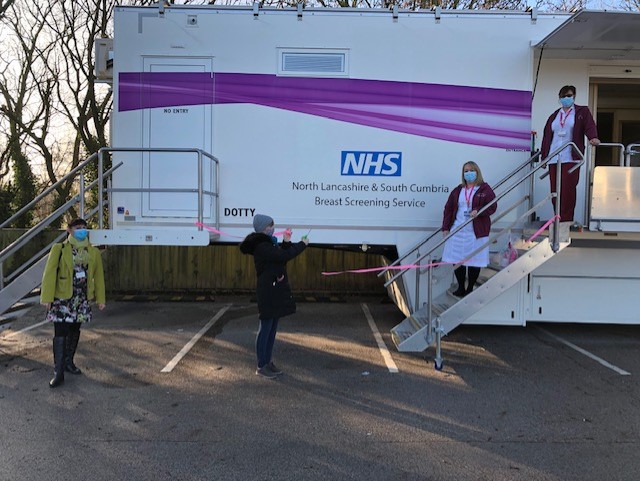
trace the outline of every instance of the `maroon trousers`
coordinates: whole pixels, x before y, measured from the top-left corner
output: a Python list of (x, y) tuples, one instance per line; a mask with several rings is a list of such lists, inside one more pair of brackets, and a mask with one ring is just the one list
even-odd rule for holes
[[(575, 163), (561, 163), (561, 177), (560, 210), (560, 221), (573, 221), (576, 202), (576, 191), (579, 179), (580, 168), (576, 169), (572, 174), (568, 171), (575, 166)], [(557, 164), (549, 164), (549, 175), (551, 190), (552, 193), (556, 191)], [(552, 201), (554, 212), (556, 212), (556, 198), (554, 197)]]

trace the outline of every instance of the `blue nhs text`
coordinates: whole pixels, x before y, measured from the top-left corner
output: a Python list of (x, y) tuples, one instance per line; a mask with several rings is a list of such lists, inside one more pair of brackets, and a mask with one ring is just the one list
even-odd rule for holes
[(341, 156), (341, 175), (346, 176), (401, 176), (402, 156), (402, 152), (381, 152), (359, 151), (342, 151)]

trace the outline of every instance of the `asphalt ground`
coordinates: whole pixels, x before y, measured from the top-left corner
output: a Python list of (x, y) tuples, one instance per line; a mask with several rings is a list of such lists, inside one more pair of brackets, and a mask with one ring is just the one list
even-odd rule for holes
[[(636, 480), (640, 478), (640, 326), (538, 325), (523, 327), (461, 326), (443, 341), (444, 370), (434, 371), (431, 350), (421, 355), (396, 352), (391, 343), (389, 329), (403, 318), (394, 305), (370, 298), (331, 303), (299, 303), (297, 315), (282, 319), (273, 360), (286, 372), (275, 381), (255, 376), (254, 341), (257, 326), (256, 305), (246, 295), (196, 303), (110, 302), (82, 331), (76, 362), (84, 374), (67, 376), (64, 385), (53, 390), (47, 386), (52, 373), (51, 325), (42, 323), (44, 309), (38, 305), (0, 334), (0, 480), (457, 480), (599, 480)], [(371, 328), (378, 330), (390, 353), (388, 365)]]

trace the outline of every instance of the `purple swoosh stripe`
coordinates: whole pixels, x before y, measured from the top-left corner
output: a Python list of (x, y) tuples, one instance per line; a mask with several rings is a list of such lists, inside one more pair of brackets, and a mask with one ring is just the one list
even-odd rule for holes
[(373, 127), (456, 142), (502, 148), (529, 149), (531, 108), (531, 93), (523, 91), (447, 85), (373, 80), (284, 77), (261, 74), (152, 72), (154, 73), (121, 73), (119, 77), (119, 110), (124, 111), (160, 107), (212, 104), (247, 103), (287, 110)]
[[(470, 132), (482, 133), (499, 136), (506, 136), (519, 137), (530, 141), (530, 133), (509, 129), (488, 128), (475, 125), (462, 125), (458, 123), (419, 118), (411, 118), (411, 123), (417, 126), (421, 126), (448, 129), (458, 129)], [(365, 114), (379, 119), (383, 121), (387, 120), (393, 122), (408, 122), (407, 116), (401, 116), (377, 112), (368, 112), (364, 113), (355, 109), (336, 107), (329, 108), (320, 106), (319, 111), (344, 113), (345, 115), (356, 116)]]

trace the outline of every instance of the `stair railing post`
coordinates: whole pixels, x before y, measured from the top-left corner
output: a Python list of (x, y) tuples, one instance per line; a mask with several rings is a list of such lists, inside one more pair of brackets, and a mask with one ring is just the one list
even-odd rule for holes
[(562, 165), (558, 157), (556, 165), (556, 185), (555, 200), (556, 198), (555, 207), (555, 217), (553, 225), (554, 225), (554, 234), (552, 240), (552, 250), (556, 253), (559, 249), (559, 232), (561, 205), (561, 187), (562, 169)]
[(432, 293), (433, 277), (432, 257), (430, 254), (427, 258), (428, 269), (427, 274), (427, 293), (428, 327), (428, 336), (432, 336), (433, 330), (432, 304), (433, 297)]
[(219, 166), (219, 162), (216, 158), (214, 162), (216, 181), (215, 180), (216, 191), (215, 195), (216, 209), (216, 228), (220, 230), (220, 185)]
[[(201, 224), (203, 223), (203, 158), (202, 153), (199, 148), (197, 152), (198, 162), (198, 169), (197, 173), (198, 179), (198, 223)], [(203, 228), (199, 227), (199, 231)]]
[(439, 316), (436, 321), (435, 334), (436, 332), (436, 352), (435, 361), (436, 369), (439, 370), (441, 369), (443, 358), (442, 360), (441, 343), (442, 334), (441, 321)]
[(110, 175), (107, 179), (107, 204), (109, 212), (109, 223), (113, 228), (114, 224), (114, 215), (112, 197), (112, 179)]
[(3, 266), (4, 262), (2, 261), (0, 261), (0, 290), (3, 289), (4, 289), (4, 281)]
[(85, 220), (85, 177), (84, 170), (82, 170), (79, 177), (79, 217)]
[[(528, 206), (528, 210), (531, 210), (533, 208), (534, 200), (535, 180), (534, 175), (530, 175), (528, 189), (529, 199)], [(536, 160), (533, 160), (530, 165), (530, 170), (534, 169), (533, 168), (535, 163), (541, 159), (537, 156)], [(530, 214), (530, 218), (533, 222), (535, 219), (535, 213)]]
[(104, 229), (103, 208), (104, 210), (103, 191), (104, 187), (103, 182), (103, 154), (104, 148), (101, 148), (98, 152), (98, 221), (99, 229)]
[[(420, 308), (419, 302), (420, 294), (420, 269), (416, 267), (415, 271), (416, 275), (415, 288), (414, 311), (415, 312), (419, 310)], [(416, 263), (419, 263), (420, 257), (420, 255), (419, 248), (416, 255)]]

